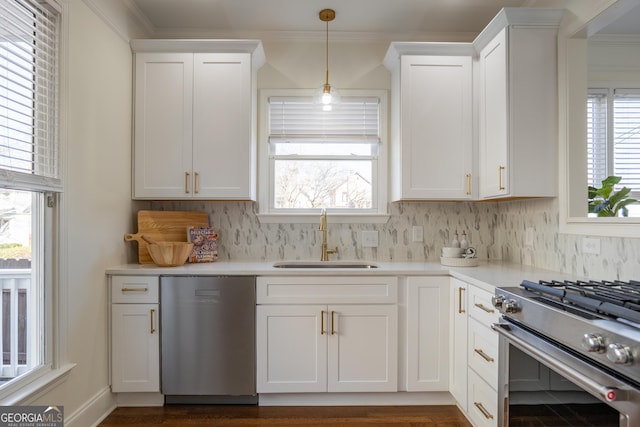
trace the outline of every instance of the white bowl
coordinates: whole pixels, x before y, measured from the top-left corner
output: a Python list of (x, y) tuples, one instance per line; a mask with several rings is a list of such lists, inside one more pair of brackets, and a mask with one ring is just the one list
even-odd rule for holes
[(465, 249), (453, 247), (443, 247), (442, 250), (442, 257), (449, 258), (460, 258), (464, 255), (465, 251)]

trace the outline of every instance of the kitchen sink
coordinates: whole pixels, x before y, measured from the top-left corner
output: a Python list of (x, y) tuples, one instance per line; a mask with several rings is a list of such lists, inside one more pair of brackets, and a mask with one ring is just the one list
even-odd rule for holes
[(369, 269), (379, 267), (375, 264), (361, 261), (286, 261), (274, 263), (273, 267), (280, 268), (356, 268)]

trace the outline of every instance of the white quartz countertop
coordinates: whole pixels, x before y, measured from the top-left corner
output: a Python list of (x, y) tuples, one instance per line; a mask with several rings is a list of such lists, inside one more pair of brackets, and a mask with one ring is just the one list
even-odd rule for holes
[(525, 279), (533, 281), (570, 278), (576, 279), (565, 274), (524, 265), (495, 262), (482, 262), (476, 267), (448, 267), (435, 262), (372, 262), (378, 268), (274, 268), (274, 261), (241, 262), (218, 261), (211, 263), (188, 264), (178, 267), (159, 267), (154, 264), (129, 264), (111, 267), (106, 270), (106, 275), (217, 275), (296, 276), (366, 276), (370, 275), (387, 276), (448, 275), (478, 286), (493, 292), (493, 287), (500, 287), (517, 286)]

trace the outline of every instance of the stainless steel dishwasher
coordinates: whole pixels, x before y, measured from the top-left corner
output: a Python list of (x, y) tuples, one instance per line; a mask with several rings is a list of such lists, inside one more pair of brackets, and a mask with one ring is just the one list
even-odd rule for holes
[(252, 404), (257, 402), (255, 387), (255, 276), (160, 276), (161, 348), (161, 389), (167, 403), (227, 403)]

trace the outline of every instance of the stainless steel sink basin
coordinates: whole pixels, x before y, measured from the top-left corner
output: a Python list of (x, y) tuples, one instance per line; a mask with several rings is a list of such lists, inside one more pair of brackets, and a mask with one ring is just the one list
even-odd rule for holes
[(273, 267), (279, 268), (352, 268), (370, 269), (379, 267), (375, 264), (362, 261), (286, 261), (274, 263)]

